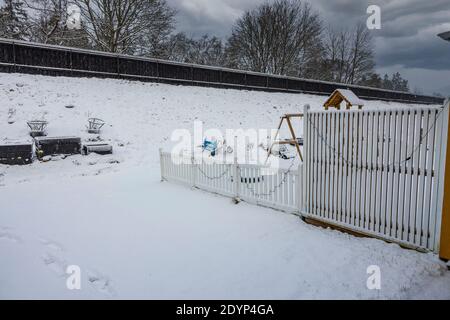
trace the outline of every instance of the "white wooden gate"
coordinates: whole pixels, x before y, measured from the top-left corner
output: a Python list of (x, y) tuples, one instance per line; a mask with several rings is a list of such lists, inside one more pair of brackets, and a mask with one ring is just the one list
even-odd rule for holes
[(410, 108), (412, 109), (365, 111), (356, 110), (330, 111), (306, 111), (304, 120), (305, 132), (304, 194), (302, 214), (311, 218), (413, 247), (436, 251), (438, 247), (440, 227), (440, 200), (443, 180), (441, 173), (443, 162), (443, 131), (446, 109), (438, 108)]

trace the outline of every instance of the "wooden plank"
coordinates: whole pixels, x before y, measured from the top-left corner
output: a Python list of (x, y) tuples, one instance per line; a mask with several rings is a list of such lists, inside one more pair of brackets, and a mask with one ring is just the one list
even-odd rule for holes
[(320, 139), (321, 147), (320, 165), (321, 177), (320, 181), (321, 185), (320, 191), (321, 215), (324, 218), (326, 218), (326, 188), (327, 190), (326, 181), (326, 164), (327, 160), (326, 155), (327, 149), (326, 142), (323, 140), (327, 138), (327, 130), (326, 119), (327, 113), (321, 113), (320, 117), (321, 129), (321, 134), (322, 138)]
[(364, 111), (363, 116), (363, 125), (362, 127), (363, 131), (363, 135), (362, 164), (363, 164), (361, 182), (361, 191), (363, 192), (361, 196), (361, 216), (362, 214), (361, 228), (368, 228), (369, 218), (369, 213), (367, 209), (366, 211), (367, 205), (367, 196), (369, 192), (369, 179), (368, 175), (369, 173), (367, 161), (367, 155), (369, 147), (369, 123), (368, 125), (370, 113), (365, 113)]
[(370, 205), (370, 225), (369, 229), (372, 231), (376, 231), (377, 222), (377, 218), (375, 208), (376, 196), (377, 188), (376, 190), (377, 184), (377, 172), (378, 174), (377, 166), (378, 154), (379, 120), (379, 112), (374, 112), (373, 130), (372, 134), (373, 142), (371, 146), (372, 150), (370, 162), (371, 162), (371, 182)]
[(346, 160), (348, 159), (349, 141), (349, 130), (348, 113), (344, 111), (343, 116), (343, 129), (342, 127), (343, 135), (343, 141), (342, 139), (343, 147), (343, 153), (341, 159), (341, 166), (343, 167), (342, 176), (342, 191), (341, 196), (342, 200), (342, 222), (348, 223), (347, 199), (347, 190), (348, 170), (348, 166)]
[(306, 104), (304, 108), (305, 112), (304, 125), (304, 144), (303, 148), (305, 155), (305, 160), (302, 167), (301, 166), (302, 172), (302, 186), (303, 184), (302, 195), (301, 205), (299, 208), (300, 213), (304, 211), (308, 213), (308, 195), (310, 182), (309, 177), (310, 155), (310, 144), (309, 140), (310, 134), (308, 112)]
[(416, 227), (415, 225), (416, 232), (414, 242), (419, 245), (423, 246), (424, 245), (426, 246), (423, 241), (423, 235), (427, 232), (423, 228), (424, 223), (425, 217), (425, 215), (428, 215), (424, 209), (424, 198), (426, 181), (426, 177), (423, 173), (425, 172), (426, 168), (427, 146), (427, 140), (425, 136), (427, 134), (430, 112), (426, 111), (427, 112), (422, 111), (421, 116), (422, 120), (420, 124), (420, 144), (419, 149), (418, 160), (419, 166), (418, 164), (417, 190), (416, 217)]
[(405, 222), (404, 209), (405, 194), (406, 178), (406, 162), (408, 147), (408, 136), (409, 122), (408, 120), (410, 111), (406, 111), (402, 113), (402, 123), (401, 142), (400, 140), (401, 147), (401, 151), (399, 159), (399, 185), (398, 208), (398, 225), (399, 225), (397, 237), (398, 239), (403, 240), (404, 238)]
[(393, 214), (392, 208), (394, 199), (393, 196), (395, 188), (394, 177), (395, 158), (396, 152), (396, 146), (398, 148), (396, 131), (397, 127), (397, 112), (390, 112), (389, 121), (389, 141), (388, 143), (389, 155), (387, 159), (387, 182), (388, 186), (386, 190), (386, 206), (385, 206), (387, 221), (386, 230), (386, 234), (392, 237), (395, 237), (395, 231), (392, 229), (395, 228), (396, 223), (396, 219), (394, 219), (395, 214)]
[(289, 177), (288, 192), (288, 206), (293, 207), (295, 207), (296, 201), (295, 184), (297, 183), (299, 184), (300, 182), (295, 180), (295, 178), (296, 176), (291, 173), (289, 173)]
[(343, 160), (342, 162), (343, 150), (344, 138), (343, 113), (341, 112), (337, 114), (339, 118), (338, 121), (338, 132), (339, 136), (338, 143), (338, 187), (337, 185), (338, 195), (337, 197), (338, 201), (338, 210), (337, 221), (342, 223), (343, 217), (343, 212), (342, 199), (343, 187), (342, 189), (343, 181)]
[[(282, 117), (279, 124), (275, 135), (273, 139), (274, 139), (275, 142), (278, 138), (282, 124), (283, 124), (284, 118)], [(270, 156), (271, 156), (274, 144), (275, 143), (272, 143), (268, 151), (267, 157), (265, 161), (265, 165), (266, 164)]]
[(305, 186), (306, 190), (305, 208), (306, 212), (312, 212), (311, 208), (312, 198), (312, 187), (313, 183), (312, 174), (312, 164), (314, 145), (313, 147), (312, 141), (314, 133), (312, 130), (310, 120), (311, 122), (311, 115), (309, 112), (306, 116), (307, 134), (306, 151), (307, 160), (305, 170), (307, 182)]
[(329, 118), (331, 113), (325, 113), (325, 137), (326, 142), (324, 144), (325, 149), (324, 150), (325, 164), (324, 168), (325, 170), (324, 175), (325, 173), (325, 185), (324, 204), (325, 208), (324, 213), (327, 219), (331, 218), (330, 217), (330, 203), (329, 199), (330, 191), (330, 163), (331, 151), (329, 146), (330, 128), (330, 122)]
[(287, 118), (291, 118), (296, 117), (300, 118), (304, 117), (304, 114), (300, 113), (295, 113), (291, 114), (285, 114), (284, 117)]
[(318, 121), (319, 117), (317, 113), (315, 113), (312, 120), (313, 120), (313, 128), (315, 132), (314, 136), (314, 140), (313, 144), (314, 146), (313, 175), (313, 179), (314, 187), (312, 191), (313, 199), (313, 208), (312, 212), (316, 215), (318, 215), (318, 208), (319, 204), (318, 201), (319, 187), (318, 176), (319, 178), (318, 169), (318, 161), (319, 139), (318, 135), (319, 131), (318, 126)]
[(322, 114), (317, 114), (317, 119), (316, 125), (318, 130), (317, 137), (317, 160), (316, 158), (317, 164), (317, 197), (316, 195), (317, 201), (317, 215), (322, 218), (322, 150), (323, 148), (322, 143), (322, 139), (319, 137), (323, 134), (322, 127)]
[(321, 197), (322, 217), (327, 218), (327, 188), (326, 181), (327, 171), (326, 173), (328, 159), (326, 157), (328, 147), (327, 147), (325, 139), (327, 139), (328, 130), (327, 125), (327, 117), (328, 113), (323, 113), (321, 118), (322, 128), (321, 133), (322, 131), (321, 147), (322, 145), (321, 160), (321, 175), (322, 173), (321, 182)]
[(301, 161), (303, 162), (303, 157), (301, 152), (300, 149), (296, 135), (291, 122), (290, 117), (285, 118), (287, 119), (288, 126), (294, 141), (295, 141), (295, 146)]
[(388, 190), (390, 186), (388, 177), (389, 168), (390, 152), (391, 130), (391, 112), (385, 112), (383, 134), (384, 139), (382, 143), (383, 152), (382, 163), (382, 172), (381, 195), (381, 200), (380, 211), (382, 218), (382, 224), (379, 231), (383, 234), (390, 234), (390, 216), (388, 216)]
[(348, 120), (348, 131), (349, 135), (348, 140), (348, 146), (347, 161), (348, 175), (346, 200), (347, 206), (347, 217), (348, 215), (347, 222), (348, 224), (353, 225), (354, 223), (354, 216), (352, 202), (352, 196), (354, 195), (353, 182), (353, 160), (355, 152), (354, 149), (355, 146), (354, 141), (355, 134), (354, 133), (354, 129), (353, 122), (355, 113), (349, 113)]
[(408, 128), (408, 137), (407, 152), (406, 171), (407, 173), (405, 181), (405, 191), (404, 214), (405, 219), (404, 222), (404, 227), (403, 240), (409, 241), (411, 229), (410, 230), (411, 213), (412, 183), (413, 167), (413, 162), (414, 136), (414, 128), (415, 118), (416, 112), (412, 110), (409, 115)]
[(374, 112), (370, 112), (368, 115), (367, 132), (368, 140), (367, 147), (367, 153), (366, 157), (367, 163), (366, 193), (365, 202), (366, 206), (365, 209), (365, 213), (366, 219), (364, 229), (369, 230), (371, 229), (371, 213), (370, 202), (371, 198), (372, 178), (372, 164), (373, 140), (373, 136)]
[[(434, 227), (436, 222), (436, 211), (432, 211), (431, 201), (432, 199), (433, 181), (438, 179), (433, 177), (429, 174), (426, 178), (425, 194), (423, 213), (424, 211), (424, 229), (426, 230), (423, 236), (422, 242), (428, 249), (433, 249), (434, 241), (433, 235), (434, 231)], [(428, 133), (426, 146), (428, 151), (427, 154), (426, 167), (427, 165), (427, 171), (432, 172), (436, 156), (436, 145), (437, 117), (437, 111), (432, 111), (430, 117), (428, 124)]]
[(330, 219), (334, 220), (336, 216), (336, 208), (335, 195), (336, 191), (335, 189), (335, 185), (336, 159), (335, 147), (336, 127), (336, 113), (330, 113), (330, 145), (331, 149), (330, 158), (330, 199), (329, 203), (330, 207)]
[(375, 198), (375, 214), (376, 218), (375, 231), (383, 235), (382, 227), (385, 222), (385, 218), (384, 214), (381, 210), (382, 197), (383, 191), (382, 189), (383, 185), (383, 173), (382, 169), (383, 167), (384, 151), (385, 129), (385, 116), (387, 112), (383, 111), (378, 113), (379, 123), (379, 131), (377, 135), (377, 156), (376, 161), (377, 167), (376, 174), (377, 180)]
[(418, 174), (420, 155), (420, 143), (421, 137), (420, 132), (422, 120), (422, 111), (416, 110), (415, 114), (414, 129), (414, 135), (413, 152), (411, 161), (413, 166), (411, 170), (412, 175), (411, 178), (411, 187), (410, 210), (409, 235), (408, 242), (415, 243), (416, 236), (417, 230), (416, 231), (417, 210), (418, 188)]
[(362, 111), (357, 113), (355, 126), (356, 124), (357, 136), (356, 142), (357, 148), (356, 147), (355, 166), (355, 195), (354, 199), (355, 217), (355, 224), (357, 227), (361, 227), (361, 198), (363, 197), (363, 193), (361, 189), (362, 171), (361, 169), (362, 165), (362, 151), (363, 145), (362, 134), (363, 130), (362, 123), (362, 119), (364, 114)]
[(436, 133), (435, 154), (435, 161), (434, 165), (437, 172), (434, 176), (432, 196), (432, 205), (431, 212), (435, 214), (436, 219), (435, 224), (431, 227), (430, 225), (431, 234), (430, 241), (433, 248), (434, 252), (439, 252), (440, 240), (441, 224), (444, 206), (444, 197), (446, 174), (446, 158), (448, 143), (447, 137), (448, 131), (448, 118), (450, 115), (448, 109), (448, 104), (439, 112), (438, 117)]

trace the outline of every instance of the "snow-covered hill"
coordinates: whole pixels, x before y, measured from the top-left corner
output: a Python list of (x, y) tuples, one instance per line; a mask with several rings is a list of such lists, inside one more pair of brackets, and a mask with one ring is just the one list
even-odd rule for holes
[[(46, 178), (53, 175), (64, 176), (90, 175), (142, 164), (158, 164), (158, 148), (170, 149), (172, 144), (170, 140), (172, 132), (176, 129), (189, 129), (192, 133), (195, 120), (203, 121), (205, 130), (211, 128), (218, 129), (223, 132), (227, 129), (272, 129), (277, 127), (280, 116), (286, 113), (302, 112), (304, 104), (310, 104), (311, 108), (321, 108), (326, 98), (322, 96), (295, 94), (273, 93), (179, 86), (106, 79), (85, 78), (49, 77), (35, 75), (7, 74), (0, 74), (0, 143), (29, 140), (27, 120), (45, 120), (49, 122), (48, 136), (81, 136), (84, 141), (95, 137), (86, 133), (87, 119), (91, 117), (97, 117), (107, 122), (100, 137), (114, 146), (114, 157), (76, 156), (61, 162), (58, 158), (50, 163), (45, 163), (45, 173), (40, 162), (24, 168), (0, 166), (0, 174), (3, 173), (0, 184), (14, 183), (20, 181)], [(414, 106), (377, 101), (368, 101), (365, 108), (410, 107)], [(75, 108), (65, 108), (71, 104)]]
[[(93, 117), (103, 118), (107, 123), (100, 137), (114, 146), (114, 154), (109, 156), (76, 156), (24, 166), (0, 166), (0, 298), (176, 298), (191, 299), (232, 298), (236, 299), (361, 298), (450, 298), (450, 275), (435, 255), (405, 250), (396, 245), (372, 239), (358, 239), (348, 235), (307, 225), (296, 217), (243, 203), (235, 205), (228, 199), (159, 181), (158, 148), (170, 149), (171, 132), (176, 129), (193, 130), (193, 120), (203, 120), (205, 128), (231, 129), (242, 128), (275, 128), (282, 113), (301, 112), (305, 103), (319, 109), (326, 98), (320, 96), (226, 90), (98, 79), (51, 77), (11, 74), (0, 74), (0, 143), (29, 139), (26, 120), (43, 119), (49, 121), (48, 136), (81, 136), (84, 141), (94, 137), (86, 133), (87, 118)], [(75, 264), (81, 268), (81, 290), (67, 290), (65, 268)], [(379, 266), (381, 271), (381, 290), (369, 290), (366, 285), (368, 277), (367, 268), (373, 265)], [(411, 106), (370, 101), (365, 108), (407, 107)]]

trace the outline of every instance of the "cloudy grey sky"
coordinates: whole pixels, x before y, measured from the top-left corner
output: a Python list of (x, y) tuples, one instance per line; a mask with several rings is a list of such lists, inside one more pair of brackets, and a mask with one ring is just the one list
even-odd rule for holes
[[(372, 4), (379, 5), (381, 9), (382, 29), (374, 31), (377, 69), (381, 73), (390, 73), (398, 71), (410, 80), (410, 89), (420, 88), (425, 93), (441, 92), (450, 95), (450, 42), (446, 42), (436, 37), (437, 33), (450, 30), (450, 0), (309, 0), (313, 8), (319, 12), (325, 25), (330, 25), (334, 27), (350, 27), (358, 21), (365, 21), (368, 16), (366, 12), (368, 5)], [(177, 20), (177, 31), (183, 31), (192, 36), (199, 36), (205, 33), (225, 38), (230, 34), (232, 25), (244, 12), (270, 0), (167, 0), (170, 5), (178, 11)]]

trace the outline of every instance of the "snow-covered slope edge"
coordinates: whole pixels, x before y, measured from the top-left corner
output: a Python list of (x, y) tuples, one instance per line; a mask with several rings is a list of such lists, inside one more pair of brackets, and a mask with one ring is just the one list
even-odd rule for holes
[[(305, 104), (309, 104), (313, 109), (321, 107), (327, 97), (310, 95), (260, 92), (169, 85), (110, 79), (53, 77), (34, 75), (0, 73), (0, 143), (29, 140), (27, 120), (45, 120), (49, 122), (48, 136), (81, 136), (84, 141), (95, 137), (86, 133), (87, 118), (97, 117), (107, 121), (100, 137), (114, 146), (114, 155), (105, 157), (91, 156), (87, 157), (75, 156), (63, 161), (58, 160), (43, 164), (37, 163), (25, 168), (0, 166), (0, 185), (5, 184), (49, 177), (55, 174), (65, 177), (96, 174), (118, 170), (123, 167), (158, 163), (158, 148), (171, 149), (170, 137), (174, 129), (187, 129), (192, 131), (194, 120), (203, 121), (205, 130), (209, 128), (227, 129), (276, 128), (281, 114), (301, 112)], [(377, 101), (367, 101), (365, 108), (407, 107), (415, 106)], [(75, 108), (64, 108), (72, 104)]]

